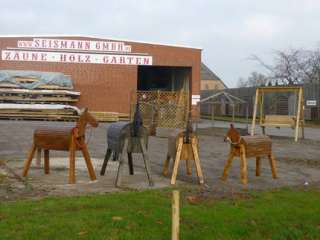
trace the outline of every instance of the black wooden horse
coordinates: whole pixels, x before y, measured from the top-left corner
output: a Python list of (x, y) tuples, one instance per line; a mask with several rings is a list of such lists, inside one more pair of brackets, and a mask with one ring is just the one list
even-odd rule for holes
[(134, 117), (133, 122), (120, 122), (112, 123), (109, 127), (107, 133), (107, 143), (108, 145), (105, 157), (104, 162), (101, 169), (100, 176), (104, 175), (110, 157), (113, 153), (114, 160), (119, 160), (119, 165), (116, 180), (116, 186), (120, 187), (121, 178), (121, 174), (123, 166), (124, 156), (127, 153), (128, 158), (129, 172), (132, 176), (134, 174), (132, 157), (132, 153), (142, 153), (147, 174), (150, 186), (153, 186), (153, 183), (151, 175), (150, 164), (149, 158), (147, 153), (148, 141), (148, 130), (144, 127), (139, 107), (139, 103), (137, 103)]

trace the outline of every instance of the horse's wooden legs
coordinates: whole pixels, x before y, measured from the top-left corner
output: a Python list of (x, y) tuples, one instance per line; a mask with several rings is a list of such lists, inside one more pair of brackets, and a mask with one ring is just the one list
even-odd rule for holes
[(146, 148), (143, 138), (140, 138), (140, 144), (142, 151), (145, 167), (147, 175), (149, 182), (149, 186), (153, 186), (154, 185), (151, 174), (150, 162), (149, 159)]
[(261, 157), (257, 156), (256, 159), (256, 176), (260, 176), (261, 172)]
[(26, 177), (28, 173), (28, 171), (30, 167), (34, 154), (36, 150), (36, 147), (34, 143), (33, 143), (32, 147), (30, 151), (27, 159), (24, 164), (24, 167), (22, 175), (24, 177)]
[(119, 153), (115, 152), (113, 152), (112, 161), (117, 161), (119, 157)]
[(240, 161), (241, 177), (241, 181), (243, 184), (247, 184), (248, 181), (247, 176), (247, 162), (245, 148), (243, 145), (240, 145)]
[(107, 148), (107, 149), (104, 160), (100, 173), (100, 174), (102, 177), (105, 173), (108, 162), (110, 157), (111, 157), (112, 151), (110, 148)]
[(82, 149), (81, 150), (85, 160), (89, 175), (91, 180), (96, 180), (96, 176), (90, 157), (87, 147), (86, 143), (83, 140), (80, 142), (82, 146)]
[(75, 143), (73, 138), (72, 136), (69, 148), (69, 182), (70, 184), (74, 184), (76, 179), (75, 174), (75, 156), (76, 148)]
[(165, 177), (166, 176), (168, 175), (168, 171), (171, 157), (170, 156), (168, 152), (166, 159), (164, 163), (164, 165), (162, 173)]
[(49, 160), (49, 151), (50, 150), (46, 149), (44, 151), (44, 168), (45, 174), (49, 174), (50, 169)]
[(176, 158), (174, 162), (173, 172), (172, 173), (171, 183), (173, 186), (176, 182), (176, 179), (178, 171), (179, 162), (180, 162), (181, 155), (183, 144), (183, 139), (181, 136), (178, 141), (178, 145), (176, 154)]
[(269, 162), (271, 167), (272, 175), (274, 179), (277, 178), (277, 174), (276, 163), (275, 159), (272, 153), (269, 155), (268, 154)]
[(191, 161), (187, 159), (185, 160), (186, 164), (186, 174), (188, 175), (192, 175), (191, 162)]
[(124, 144), (124, 146), (121, 153), (119, 153), (118, 158), (119, 158), (119, 162), (118, 171), (117, 173), (115, 186), (118, 187), (120, 187), (121, 182), (121, 178), (123, 166), (124, 159), (122, 158), (124, 157), (126, 152), (127, 152), (128, 144), (128, 140), (126, 137)]
[(36, 162), (36, 166), (40, 167), (41, 165), (41, 153), (42, 149), (41, 148), (37, 148)]
[(221, 180), (225, 181), (227, 179), (228, 175), (228, 171), (232, 164), (233, 159), (235, 155), (234, 151), (235, 150), (231, 149), (229, 155), (229, 156), (225, 165), (222, 177), (221, 176)]
[(129, 173), (130, 175), (134, 175), (133, 162), (132, 155), (133, 154), (129, 152), (127, 153), (128, 159)]
[(199, 154), (198, 153), (198, 149), (197, 144), (198, 146), (197, 140), (194, 138), (192, 138), (192, 142), (191, 142), (193, 153), (196, 169), (197, 174), (199, 181), (200, 184), (203, 184), (204, 182), (202, 171), (200, 164)]

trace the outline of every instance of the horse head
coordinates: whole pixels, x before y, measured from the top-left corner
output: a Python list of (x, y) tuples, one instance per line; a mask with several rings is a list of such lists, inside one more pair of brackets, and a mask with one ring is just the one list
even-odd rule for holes
[(240, 135), (238, 131), (235, 129), (233, 124), (230, 124), (230, 127), (224, 139), (225, 143), (227, 141), (233, 144), (235, 144), (239, 143), (240, 139)]
[(84, 113), (86, 122), (90, 124), (90, 126), (94, 127), (94, 128), (98, 127), (98, 122), (92, 114), (90, 114), (87, 108), (84, 109), (85, 115)]
[(138, 136), (140, 129), (143, 125), (143, 120), (140, 110), (140, 106), (139, 101), (137, 101), (136, 106), (136, 108), (133, 119), (131, 132), (131, 136), (136, 137)]
[(98, 121), (89, 113), (88, 108), (85, 108), (80, 111), (80, 116), (78, 121), (76, 125), (77, 129), (78, 127), (79, 136), (84, 136), (86, 127), (87, 123), (88, 124), (95, 128), (98, 126)]

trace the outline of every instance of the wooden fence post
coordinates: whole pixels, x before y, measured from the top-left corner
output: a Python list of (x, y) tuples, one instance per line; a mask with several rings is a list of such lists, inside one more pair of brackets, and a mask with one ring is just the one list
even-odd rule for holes
[(172, 240), (178, 240), (179, 238), (179, 220), (180, 216), (179, 209), (180, 196), (179, 191), (175, 190), (173, 190), (172, 195)]

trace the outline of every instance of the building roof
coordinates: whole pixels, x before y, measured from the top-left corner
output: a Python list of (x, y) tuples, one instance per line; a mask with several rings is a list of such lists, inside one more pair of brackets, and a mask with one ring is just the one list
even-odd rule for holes
[(201, 65), (201, 80), (208, 80), (217, 81), (221, 81), (222, 84), (227, 88), (227, 87), (221, 79), (207, 66), (202, 62)]
[(92, 35), (71, 34), (70, 35), (66, 34), (38, 34), (40, 35), (32, 34), (20, 34), (10, 35), (0, 34), (0, 38), (10, 38), (29, 37), (39, 38), (41, 37), (45, 38), (54, 37), (72, 37), (77, 38), (75, 37), (91, 38), (103, 40), (107, 40), (112, 41), (112, 40), (116, 41), (131, 42), (145, 44), (159, 45), (172, 47), (189, 48), (194, 49), (203, 50), (203, 48), (194, 46), (182, 45), (178, 44), (162, 43), (155, 42), (141, 41), (124, 39), (110, 38), (104, 36)]

